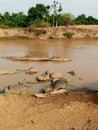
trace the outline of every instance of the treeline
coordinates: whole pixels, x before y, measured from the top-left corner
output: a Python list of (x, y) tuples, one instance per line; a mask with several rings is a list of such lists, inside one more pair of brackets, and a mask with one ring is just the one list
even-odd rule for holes
[(18, 28), (23, 27), (21, 28), (30, 27), (40, 27), (57, 26), (66, 26), (75, 24), (76, 25), (85, 25), (94, 24), (98, 24), (98, 19), (95, 18), (91, 16), (87, 17), (86, 16), (85, 14), (79, 15), (79, 16), (75, 18), (72, 14), (68, 13), (60, 13), (62, 12), (62, 8), (61, 4), (59, 4), (56, 0), (55, 2), (54, 0), (53, 5), (50, 6), (50, 5), (47, 6), (43, 4), (36, 4), (36, 6), (35, 7), (31, 7), (28, 11), (27, 15), (26, 15), (22, 12), (9, 14), (11, 13), (7, 12), (6, 12), (3, 14), (0, 13), (0, 28)]

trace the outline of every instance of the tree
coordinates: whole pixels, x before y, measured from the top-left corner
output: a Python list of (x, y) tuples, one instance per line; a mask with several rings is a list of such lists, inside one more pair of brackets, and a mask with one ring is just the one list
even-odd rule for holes
[(10, 26), (13, 27), (26, 27), (27, 25), (27, 16), (23, 14), (25, 13), (22, 12), (18, 12), (20, 13), (12, 13)]
[[(53, 27), (58, 25), (58, 15), (62, 10), (61, 2), (60, 5), (57, 1), (53, 1), (53, 6), (52, 4), (51, 8), (53, 11)], [(59, 4), (59, 5), (58, 6), (58, 4)]]
[(86, 15), (84, 14), (80, 15), (74, 20), (75, 25), (76, 24), (80, 24), (79, 25), (83, 24), (86, 25), (87, 23)]
[(68, 13), (64, 14), (60, 14), (58, 17), (58, 25), (61, 26), (67, 26), (71, 24), (73, 24), (74, 16), (72, 14)]
[(4, 19), (1, 13), (0, 14), (0, 24), (3, 24), (3, 21)]
[(28, 11), (28, 19), (29, 21), (42, 20), (46, 21), (49, 16), (49, 11), (47, 7), (48, 6), (46, 6), (42, 4), (36, 4), (36, 6), (35, 7), (31, 7)]
[(92, 17), (93, 16), (88, 16), (87, 19), (87, 24), (90, 24), (88, 25), (93, 24), (97, 24), (97, 22), (98, 20)]

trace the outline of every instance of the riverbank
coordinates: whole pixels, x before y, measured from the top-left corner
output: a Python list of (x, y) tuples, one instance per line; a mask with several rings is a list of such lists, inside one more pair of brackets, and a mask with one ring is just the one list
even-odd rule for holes
[(61, 130), (88, 130), (86, 129), (93, 130), (97, 130), (98, 128), (98, 122), (97, 124), (98, 118), (98, 93), (94, 92), (86, 92), (88, 93), (82, 92), (69, 92), (69, 93), (61, 95), (60, 95), (44, 98), (39, 99), (32, 96), (24, 95), (14, 95), (8, 94), (0, 95), (0, 129), (5, 130), (31, 130)]
[(54, 27), (43, 28), (39, 28), (33, 29), (27, 28), (11, 29), (0, 29), (0, 38), (11, 39), (17, 39), (15, 38), (20, 39), (39, 39), (43, 40), (50, 39), (65, 39), (68, 37), (64, 36), (64, 34), (69, 32), (73, 33), (72, 39), (80, 39), (85, 38), (83, 39), (94, 38), (98, 38), (98, 25), (71, 25), (73, 26), (63, 27), (65, 26), (61, 27), (57, 27), (53, 28)]

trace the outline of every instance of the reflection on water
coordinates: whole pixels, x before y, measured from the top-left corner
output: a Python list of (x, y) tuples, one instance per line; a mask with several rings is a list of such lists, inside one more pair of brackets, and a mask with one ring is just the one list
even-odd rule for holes
[[(0, 87), (2, 88), (10, 84), (14, 84), (24, 80), (24, 79), (27, 81), (32, 81), (38, 75), (42, 73), (46, 70), (49, 69), (54, 70), (60, 72), (64, 75), (65, 78), (67, 78), (70, 84), (76, 87), (78, 86), (82, 86), (86, 84), (86, 86), (91, 87), (92, 82), (93, 83), (92, 87), (98, 89), (98, 84), (94, 84), (94, 83), (98, 83), (98, 40), (50, 40), (46, 41), (32, 40), (1, 40), (0, 43), (0, 57), (13, 56), (22, 56), (29, 55), (34, 57), (43, 56), (51, 57), (54, 56), (61, 56), (66, 57), (72, 59), (72, 61), (70, 62), (62, 63), (42, 62), (15, 62), (0, 58), (0, 70), (14, 70), (14, 71), (18, 69), (27, 69), (32, 66), (33, 66), (39, 70), (39, 73), (31, 76), (32, 75), (28, 75), (23, 72), (15, 75), (9, 75), (11, 76), (6, 75), (4, 76), (0, 76)], [(74, 70), (76, 74), (76, 76), (73, 76), (67, 73), (72, 70)]]

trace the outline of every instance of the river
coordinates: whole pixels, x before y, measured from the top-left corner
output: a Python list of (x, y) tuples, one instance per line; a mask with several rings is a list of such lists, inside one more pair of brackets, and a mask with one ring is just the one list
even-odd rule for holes
[[(11, 85), (16, 84), (25, 80), (26, 81), (34, 81), (36, 80), (36, 76), (41, 74), (45, 72), (47, 70), (53, 70), (62, 73), (64, 77), (68, 80), (73, 89), (83, 87), (87, 87), (91, 89), (97, 89), (98, 91), (98, 40), (91, 40), (85, 39), (87, 40), (49, 40), (45, 41), (33, 40), (0, 40), (0, 70), (7, 70), (15, 71), (19, 69), (27, 69), (33, 66), (39, 70), (39, 73), (37, 74), (32, 75), (28, 75), (23, 72), (18, 74), (10, 75), (1, 75), (0, 78), (0, 87), (1, 89), (11, 84)], [(7, 60), (6, 58), (2, 58), (2, 57), (15, 56), (25, 56), (28, 55), (34, 57), (46, 56), (47, 57), (60, 56), (68, 58), (72, 60), (73, 61), (67, 62), (58, 62), (60, 63), (54, 62), (19, 62)], [(34, 92), (37, 92), (42, 85), (38, 84), (39, 85), (33, 85)], [(75, 72), (75, 76), (70, 75), (68, 72), (73, 70)]]

